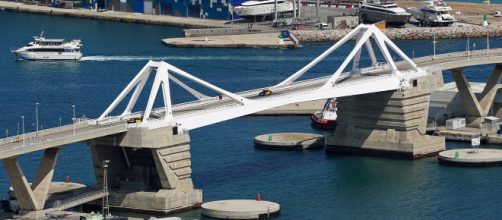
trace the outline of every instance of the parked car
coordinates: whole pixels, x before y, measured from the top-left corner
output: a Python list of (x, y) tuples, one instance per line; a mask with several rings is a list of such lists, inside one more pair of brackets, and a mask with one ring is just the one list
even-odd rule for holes
[(272, 94), (272, 91), (267, 89), (265, 89), (261, 91), (258, 95), (259, 96), (268, 96)]
[(502, 17), (502, 12), (500, 11), (495, 11), (493, 15), (495, 17)]

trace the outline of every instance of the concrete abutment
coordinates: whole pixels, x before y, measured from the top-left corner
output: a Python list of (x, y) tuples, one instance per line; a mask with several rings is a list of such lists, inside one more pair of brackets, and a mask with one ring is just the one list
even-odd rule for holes
[(332, 136), (326, 136), (326, 151), (338, 153), (350, 153), (407, 158), (419, 158), (434, 154), (445, 149), (445, 137), (430, 136), (426, 134), (430, 94), (435, 89), (443, 84), (441, 70), (422, 77), (412, 80), (412, 88), (402, 91), (391, 91), (337, 98), (338, 109), (337, 128)]
[(197, 207), (202, 203), (202, 190), (195, 189), (191, 178), (190, 139), (188, 134), (173, 134), (173, 127), (150, 129), (143, 127), (134, 127), (128, 129), (127, 133), (90, 140), (88, 144), (91, 150), (98, 188), (102, 186), (103, 178), (102, 160), (109, 160), (108, 177), (110, 196), (109, 201), (111, 207), (139, 211), (165, 213)]

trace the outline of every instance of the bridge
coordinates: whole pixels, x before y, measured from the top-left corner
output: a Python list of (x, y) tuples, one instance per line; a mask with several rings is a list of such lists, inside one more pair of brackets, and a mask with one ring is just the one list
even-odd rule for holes
[[(0, 139), (0, 155), (21, 207), (22, 213), (27, 214), (44, 211), (49, 184), (52, 178), (59, 148), (67, 144), (84, 141), (90, 146), (98, 182), (104, 177), (99, 165), (105, 158), (116, 162), (110, 165), (109, 179), (124, 187), (116, 192), (110, 191), (110, 204), (117, 207), (168, 212), (197, 205), (202, 202), (202, 192), (192, 187), (188, 131), (286, 104), (338, 97), (341, 104), (339, 124), (332, 138), (327, 138), (327, 147), (344, 151), (359, 149), (396, 152), (414, 157), (434, 153), (444, 148), (444, 139), (425, 135), (429, 95), (442, 81), (441, 71), (451, 69), (469, 113), (468, 122), (474, 126), (479, 125), (487, 114), (487, 109), (492, 103), (502, 76), (502, 49), (482, 50), (450, 53), (411, 59), (373, 25), (360, 25), (308, 64), (280, 83), (269, 87), (233, 93), (218, 87), (165, 62), (149, 61), (104, 112), (99, 118), (79, 120), (69, 125), (27, 133), (17, 136)], [(355, 38), (357, 43), (334, 73), (314, 79), (298, 80), (313, 67), (348, 41)], [(470, 89), (462, 71), (464, 67), (497, 63), (490, 79), (493, 83), (488, 83), (479, 100)], [(40, 150), (45, 150), (31, 187), (17, 161), (16, 156)], [(193, 95), (197, 100), (178, 104), (171, 104), (170, 83), (175, 83)], [(144, 111), (131, 112), (150, 77), (154, 80)], [(205, 95), (184, 83), (179, 79), (188, 80), (219, 95), (213, 96)], [(371, 61), (370, 66), (362, 67), (360, 62), (363, 51), (367, 53)], [(159, 91), (163, 100), (163, 107), (153, 108)], [(375, 44), (386, 62), (379, 62), (374, 50)], [(272, 90), (272, 94), (268, 96), (256, 95), (264, 89)], [(126, 100), (127, 104), (124, 110), (115, 109)], [(145, 192), (146, 188), (158, 187), (157, 192)], [(396, 54), (402, 61), (395, 62), (391, 53)], [(359, 109), (367, 109), (366, 115), (359, 115)], [(136, 201), (149, 201), (154, 204), (147, 205)], [(133, 190), (127, 187), (136, 184)], [(129, 119), (136, 123), (128, 123)]]

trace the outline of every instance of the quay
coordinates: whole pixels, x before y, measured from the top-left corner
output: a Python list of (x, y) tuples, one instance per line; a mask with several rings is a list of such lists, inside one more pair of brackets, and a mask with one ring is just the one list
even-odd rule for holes
[[(436, 38), (437, 39), (460, 39), (469, 37), (474, 38), (486, 38), (487, 34), (491, 37), (498, 37), (502, 36), (502, 25), (499, 23), (490, 25), (489, 28), (478, 25), (464, 24), (466, 25), (455, 27), (456, 26), (444, 27), (416, 27), (394, 28), (389, 28), (382, 31), (392, 40), (407, 40), (430, 39)], [(334, 30), (295, 30), (291, 32), (297, 37), (300, 42), (313, 42), (332, 41), (336, 41), (344, 37), (350, 30), (348, 29), (336, 29)]]
[[(443, 71), (452, 70), (462, 100), (468, 113), (467, 122), (470, 127), (480, 127), (488, 114), (486, 110), (493, 103), (502, 75), (502, 49), (478, 50), (469, 53), (457, 52), (411, 59), (381, 31), (373, 25), (360, 25), (347, 35), (305, 66), (279, 83), (265, 87), (275, 92), (267, 96), (256, 95), (265, 88), (236, 92), (231, 92), (221, 88), (163, 61), (149, 61), (125, 87), (122, 91), (98, 118), (81, 121), (68, 125), (26, 133), (0, 140), (0, 157), (20, 206), (20, 215), (28, 217), (45, 215), (48, 189), (54, 175), (54, 170), (60, 150), (68, 144), (78, 142), (86, 142), (90, 150), (97, 187), (105, 189), (107, 185), (116, 186), (95, 197), (104, 195), (111, 208), (160, 213), (167, 213), (199, 207), (202, 203), (203, 191), (195, 187), (192, 179), (191, 142), (189, 131), (284, 105), (336, 97), (339, 105), (336, 131), (325, 137), (326, 152), (353, 153), (400, 157), (412, 159), (433, 155), (445, 149), (445, 137), (426, 135), (430, 94), (443, 85)], [(317, 78), (301, 80), (303, 75), (354, 37), (357, 41), (341, 64), (332, 68), (337, 70)], [(479, 100), (471, 90), (462, 68), (488, 64), (496, 64)], [(24, 174), (18, 159), (22, 155), (43, 150), (40, 163), (30, 186), (28, 178)], [(194, 96), (194, 101), (172, 104), (170, 85), (178, 85)], [(184, 84), (182, 79), (209, 90), (217, 95), (209, 96)], [(138, 106), (137, 101), (142, 92), (150, 94), (145, 106)], [(359, 62), (363, 54), (369, 56), (370, 63), (364, 66)], [(156, 98), (160, 92), (163, 102), (162, 107), (154, 108), (159, 104)], [(375, 52), (383, 55), (385, 63), (378, 62)], [(392, 54), (396, 54), (401, 61), (396, 62)], [(68, 204), (78, 204), (77, 200), (69, 200)], [(154, 82), (147, 84), (148, 79)]]
[(107, 11), (99, 12), (95, 10), (81, 9), (69, 9), (35, 5), (31, 5), (16, 2), (6, 1), (0, 1), (0, 11), (8, 11), (30, 13), (42, 14), (56, 16), (60, 16), (81, 18), (106, 20), (135, 23), (139, 23), (174, 26), (188, 28), (211, 28), (227, 26), (223, 20), (203, 19), (192, 17), (181, 17), (165, 15), (160, 16), (158, 15), (154, 15), (115, 11)]
[(240, 35), (224, 35), (202, 36), (193, 37), (175, 38), (171, 38), (163, 39), (162, 42), (168, 46), (179, 47), (195, 47), (218, 48), (295, 48), (300, 46), (297, 42), (290, 40), (280, 40), (278, 31), (273, 33), (244, 34)]

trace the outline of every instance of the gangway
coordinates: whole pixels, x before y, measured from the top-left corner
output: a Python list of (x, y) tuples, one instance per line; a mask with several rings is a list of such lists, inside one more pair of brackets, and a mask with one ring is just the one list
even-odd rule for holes
[(52, 207), (46, 209), (46, 212), (62, 211), (96, 200), (103, 198), (109, 195), (109, 192), (106, 191), (102, 189), (103, 190), (89, 190), (67, 198), (63, 200), (58, 200), (53, 203)]

